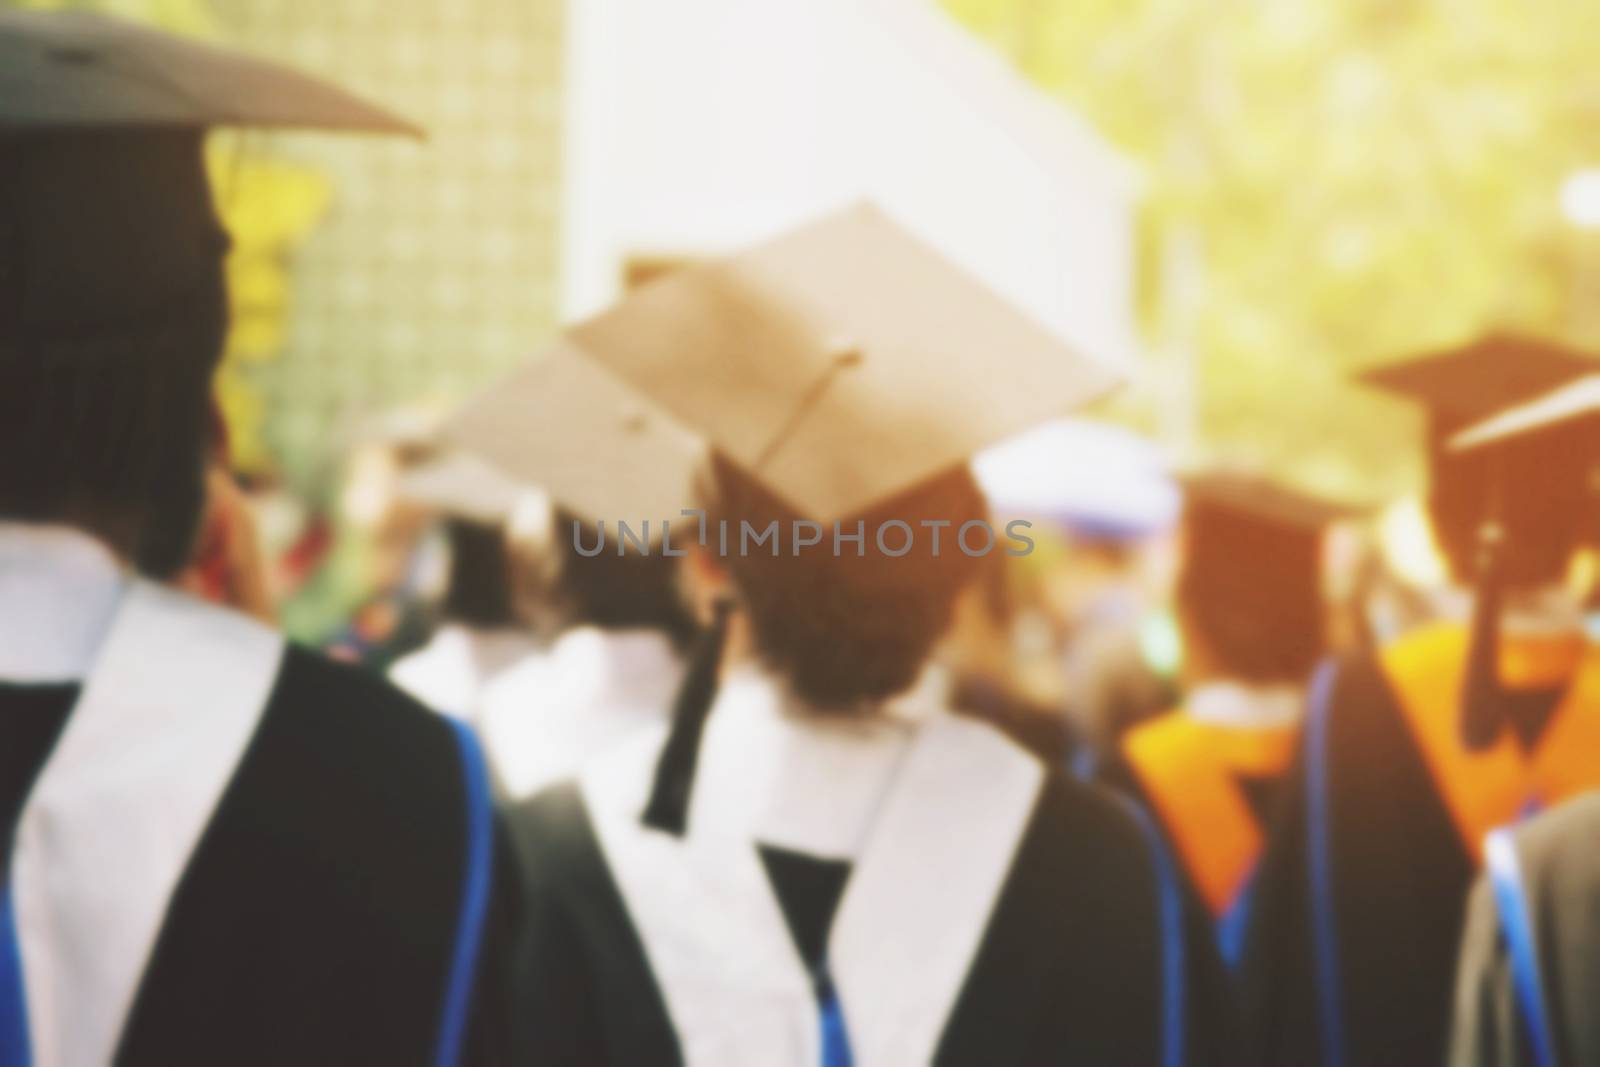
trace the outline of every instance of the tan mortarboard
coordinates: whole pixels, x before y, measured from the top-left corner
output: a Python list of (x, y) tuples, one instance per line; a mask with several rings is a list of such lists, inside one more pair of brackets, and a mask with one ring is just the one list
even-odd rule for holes
[(574, 327), (568, 337), (590, 356), (654, 401), (805, 516), (824, 522), (855, 514), (966, 460), (986, 445), (1076, 407), (1116, 385), (1118, 374), (1086, 357), (866, 204), (837, 213), (741, 254), (671, 274), (636, 290), (611, 309)]
[(567, 344), (558, 344), (464, 406), (444, 425), (444, 436), (461, 448), (494, 464), (515, 480), (538, 486), (564, 507), (591, 521), (626, 522), (637, 532), (648, 519), (652, 536), (658, 536), (666, 519), (685, 523), (680, 511), (695, 505), (692, 482), (704, 450), (700, 440), (606, 370)]
[(1451, 449), (1468, 450), (1504, 442), (1569, 424), (1583, 418), (1600, 416), (1600, 374), (1583, 378), (1524, 403), (1511, 407), (1467, 428), (1451, 439)]
[(446, 451), (422, 461), (403, 472), (398, 481), (395, 494), (402, 500), (437, 511), (444, 515), (489, 525), (501, 525), (509, 520), (527, 491), (523, 486), (486, 461), (461, 451)]

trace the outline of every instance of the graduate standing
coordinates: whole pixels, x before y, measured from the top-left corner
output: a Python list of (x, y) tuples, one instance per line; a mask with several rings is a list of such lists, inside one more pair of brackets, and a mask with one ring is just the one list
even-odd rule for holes
[(529, 594), (541, 630), (555, 634), (547, 654), (529, 660), (495, 681), (486, 693), (481, 733), (504, 793), (518, 799), (578, 772), (593, 757), (640, 729), (661, 725), (683, 674), (683, 653), (696, 627), (680, 588), (679, 557), (687, 540), (681, 526), (676, 548), (665, 535), (665, 521), (678, 517), (703, 450), (698, 440), (607, 371), (568, 346), (557, 345), (485, 390), (452, 417), (445, 432), (464, 449), (547, 493), (553, 502)]
[(476, 724), (487, 689), (495, 677), (542, 653), (541, 643), (519, 614), (517, 577), (508, 527), (527, 492), (489, 465), (471, 456), (447, 453), (430, 457), (402, 475), (396, 491), (400, 500), (429, 509), (443, 518), (448, 564), (444, 595), (438, 610), (439, 624), (426, 645), (400, 658), (389, 669), (390, 680), (428, 706)]
[[(1494, 830), (1485, 843), (1485, 869), (1471, 895), (1460, 955), (1450, 1060), (1453, 1067), (1552, 1067), (1600, 1063), (1600, 1016), (1594, 1009), (1600, 991), (1600, 792), (1568, 802), (1520, 827)], [(1593, 464), (1600, 460), (1600, 377), (1590, 377), (1500, 414), (1458, 436), (1451, 444), (1458, 450), (1473, 450), (1570, 427)], [(1588, 760), (1600, 761), (1599, 747), (1587, 753)]]
[(981, 446), (1101, 392), (1112, 380), (867, 207), (843, 212), (731, 259), (662, 278), (572, 333), (587, 352), (706, 437), (713, 450), (698, 496), (705, 523), (688, 562), (710, 630), (693, 658), (670, 728), (639, 737), (515, 812), (515, 829), (533, 875), (517, 999), (524, 1056), (542, 1064), (844, 1065), (1223, 1062), (1227, 1018), (1207, 934), (1187, 936), (1182, 890), (1155, 838), (1111, 797), (1055, 774), (988, 725), (905, 700), (979, 558), (1018, 545), (1001, 531), (986, 544), (984, 503), (963, 461)]
[(1356, 655), (1320, 668), (1311, 690), (1300, 769), (1286, 790), (1284, 830), (1263, 861), (1246, 961), (1247, 1024), (1265, 1064), (1438, 1064), (1445, 1054), (1456, 951), (1467, 889), (1483, 860), (1483, 837), (1497, 826), (1600, 783), (1600, 649), (1585, 637), (1580, 598), (1563, 584), (1575, 553), (1591, 536), (1592, 496), (1583, 488), (1589, 457), (1573, 439), (1557, 432), (1459, 455), (1447, 443), (1463, 426), (1497, 409), (1581, 376), (1596, 365), (1581, 355), (1535, 340), (1491, 335), (1462, 349), (1378, 369), (1368, 379), (1424, 403), (1430, 419), (1430, 513), (1436, 538), (1459, 583), (1480, 585), (1453, 617), (1420, 628), (1373, 655)]
[(1224, 960), (1238, 963), (1250, 918), (1255, 869), (1276, 821), (1282, 787), (1293, 760), (1310, 674), (1325, 650), (1321, 536), (1325, 526), (1348, 512), (1258, 477), (1216, 471), (1184, 479), (1183, 558), (1177, 588), (1177, 613), (1184, 653), (1185, 695), (1180, 708), (1135, 727), (1121, 739), (1119, 760), (1106, 769), (1109, 782), (1130, 791), (1158, 820), (1215, 925)]
[(213, 424), (212, 378), (226, 335), (225, 249), (202, 162), (204, 127), (214, 121), (408, 129), (382, 112), (291, 71), (103, 18), (2, 11), (0, 15), (0, 386), (0, 1064), (57, 1067), (495, 1062), (502, 1053), (498, 951), (512, 894), (500, 888), (482, 761), (468, 738), (384, 684), (290, 646), (263, 624), (160, 585), (188, 563), (204, 503)]

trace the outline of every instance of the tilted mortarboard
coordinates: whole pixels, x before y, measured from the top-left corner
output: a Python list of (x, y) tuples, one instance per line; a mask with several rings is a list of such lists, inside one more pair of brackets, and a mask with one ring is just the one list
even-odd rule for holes
[[(1588, 355), (1548, 340), (1493, 332), (1467, 344), (1423, 357), (1393, 362), (1362, 375), (1364, 381), (1394, 391), (1422, 404), (1428, 410), (1436, 438), (1480, 421), (1505, 408), (1520, 405), (1593, 373), (1600, 364)], [(1499, 500), (1500, 450), (1485, 445), (1489, 463), (1490, 495), (1479, 532), (1471, 642), (1462, 708), (1461, 737), (1470, 750), (1490, 747), (1506, 725), (1507, 704), (1499, 679), (1501, 576), (1504, 554), (1516, 547), (1506, 545)]]

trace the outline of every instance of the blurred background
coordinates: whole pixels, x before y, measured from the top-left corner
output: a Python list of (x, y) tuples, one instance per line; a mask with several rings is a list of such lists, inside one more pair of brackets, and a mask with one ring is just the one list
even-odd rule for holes
[[(93, 8), (240, 45), (334, 77), (420, 121), (431, 133), (425, 144), (277, 133), (219, 134), (212, 148), (220, 207), (237, 239), (230, 268), (236, 316), (222, 381), (233, 459), (259, 517), (272, 604), (294, 636), (327, 646), (352, 626), (393, 626), (382, 590), (434, 581), (423, 517), (397, 518), (391, 493), (407, 454), (453, 406), (539, 350), (560, 326), (667, 268), (754, 241), (846, 201), (869, 197), (1098, 358), (1127, 367), (1132, 384), (1092, 413), (1163, 457), (1235, 459), (1326, 495), (1396, 504), (1377, 526), (1391, 568), (1417, 586), (1440, 577), (1411, 500), (1422, 465), (1414, 412), (1346, 382), (1354, 369), (1503, 326), (1600, 343), (1600, 8), (1582, 0), (808, 0), (112, 0), (29, 3), (20, 6)], [(1155, 629), (1140, 637), (1158, 662), (1165, 638)], [(1091, 551), (1073, 565), (1093, 572), (1107, 561)], [(1055, 596), (1041, 579), (1027, 592), (1037, 602)]]

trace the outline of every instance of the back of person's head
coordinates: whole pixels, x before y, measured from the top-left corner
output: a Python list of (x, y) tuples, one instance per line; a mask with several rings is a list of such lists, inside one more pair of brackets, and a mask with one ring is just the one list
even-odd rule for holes
[[(607, 630), (649, 629), (665, 634), (676, 646), (685, 646), (696, 630), (691, 612), (680, 588), (677, 555), (666, 556), (659, 545), (642, 550), (610, 528), (605, 532), (568, 510), (555, 508), (553, 598), (565, 626), (589, 625)], [(603, 542), (603, 550), (586, 555)]]
[(1321, 592), (1320, 544), (1317, 532), (1293, 529), (1239, 510), (1191, 500), (1184, 518), (1184, 551), (1177, 584), (1177, 601), (1187, 646), (1196, 646), (1213, 673), (1254, 684), (1299, 683), (1305, 681), (1323, 651), (1325, 618)]
[(500, 526), (454, 517), (446, 519), (445, 528), (449, 552), (449, 576), (442, 611), (447, 619), (480, 628), (510, 627), (516, 624), (513, 571), (505, 532)]
[[(966, 467), (951, 470), (839, 524), (849, 534), (862, 522), (865, 532), (859, 556), (854, 543), (843, 543), (835, 555), (831, 528), (825, 526), (821, 543), (791, 552), (789, 534), (801, 515), (736, 467), (719, 456), (713, 458), (707, 524), (729, 523), (730, 543), (736, 543), (741, 522), (760, 531), (775, 521), (782, 532), (776, 556), (762, 546), (725, 555), (739, 604), (750, 623), (758, 656), (785, 678), (797, 696), (821, 711), (858, 712), (911, 686), (950, 622), (955, 601), (975, 573), (981, 559), (962, 552), (955, 537), (964, 523), (985, 519), (984, 498)], [(874, 531), (892, 519), (907, 524), (914, 535), (905, 555), (891, 556), (881, 550)], [(936, 553), (926, 521), (947, 522)], [(902, 548), (901, 530), (885, 539), (893, 551)]]
[(1430, 478), (1428, 509), (1435, 537), (1455, 580), (1466, 585), (1473, 580), (1481, 527), (1487, 518), (1496, 518), (1505, 536), (1499, 571), (1507, 588), (1529, 588), (1562, 581), (1577, 550), (1594, 541), (1600, 511), (1590, 473), (1600, 452), (1600, 434), (1592, 423), (1578, 422), (1466, 453), (1449, 450), (1448, 440), (1459, 427), (1447, 423), (1433, 428), (1429, 440)]
[(6, 135), (0, 153), (0, 519), (72, 524), (98, 535), (147, 575), (168, 577), (185, 564), (204, 508), (204, 467), (213, 438), (211, 380), (223, 348), (227, 319), (223, 261), (228, 241), (214, 214), (197, 131), (165, 130)]

